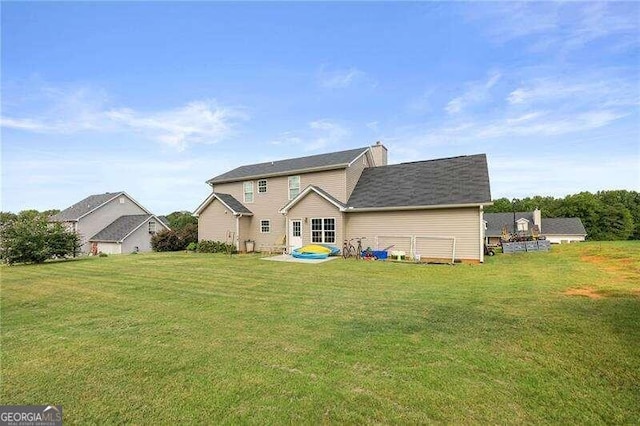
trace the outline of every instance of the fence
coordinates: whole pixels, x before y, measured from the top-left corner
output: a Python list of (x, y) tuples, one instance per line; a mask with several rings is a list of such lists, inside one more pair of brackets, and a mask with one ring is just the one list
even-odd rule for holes
[(530, 252), (535, 251), (549, 251), (551, 247), (550, 241), (546, 240), (533, 240), (535, 241), (530, 241), (502, 243), (503, 253)]

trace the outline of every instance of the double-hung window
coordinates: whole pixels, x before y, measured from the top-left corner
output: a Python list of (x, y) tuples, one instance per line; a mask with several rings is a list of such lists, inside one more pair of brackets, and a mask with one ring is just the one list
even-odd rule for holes
[(254, 199), (254, 188), (253, 181), (248, 181), (243, 183), (244, 202), (251, 203), (253, 203)]
[(300, 192), (300, 176), (291, 176), (288, 178), (288, 182), (289, 198), (290, 200), (296, 197)]
[(148, 232), (152, 234), (154, 234), (156, 231), (156, 225), (155, 221), (149, 221), (148, 224)]
[(258, 189), (258, 193), (267, 193), (267, 180), (263, 179), (262, 180), (258, 180), (257, 185)]
[(336, 224), (334, 218), (311, 218), (311, 241), (314, 243), (327, 243), (331, 244), (335, 243), (336, 239)]
[(260, 223), (260, 232), (263, 233), (270, 233), (270, 220), (261, 220)]

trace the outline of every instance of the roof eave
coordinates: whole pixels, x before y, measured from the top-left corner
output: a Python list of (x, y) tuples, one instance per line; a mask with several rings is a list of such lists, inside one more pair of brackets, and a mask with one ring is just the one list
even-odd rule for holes
[(233, 215), (238, 216), (253, 216), (252, 212), (246, 213), (248, 212), (239, 212), (235, 210), (226, 203), (214, 192), (209, 195), (201, 205), (195, 210), (194, 215), (195, 217), (199, 217), (200, 213), (215, 199), (222, 203), (228, 210), (232, 212)]
[(491, 202), (483, 202), (481, 203), (450, 204), (432, 205), (402, 206), (380, 207), (347, 207), (346, 212), (349, 213), (353, 212), (394, 211), (425, 210), (429, 210), (453, 208), (467, 208), (476, 207), (478, 208), (494, 204)]
[(322, 198), (336, 207), (340, 212), (344, 212), (347, 210), (346, 206), (337, 204), (335, 201), (329, 198), (324, 194), (312, 185), (308, 185), (300, 194), (291, 200), (282, 208), (278, 212), (286, 215), (290, 209), (294, 206), (301, 200), (310, 192), (314, 192)]

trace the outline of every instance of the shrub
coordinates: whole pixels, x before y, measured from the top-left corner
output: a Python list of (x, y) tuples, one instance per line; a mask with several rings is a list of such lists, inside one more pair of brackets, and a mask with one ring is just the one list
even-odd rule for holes
[(108, 257), (108, 254), (105, 253), (100, 251), (98, 254), (99, 257)]
[(187, 224), (187, 225), (177, 230), (168, 230), (162, 231), (154, 235), (151, 240), (151, 244), (154, 251), (160, 252), (173, 251), (180, 251), (185, 249), (192, 243), (197, 243), (198, 237), (198, 231), (197, 224)]
[(176, 232), (172, 230), (166, 230), (158, 233), (153, 236), (151, 240), (151, 245), (154, 251), (158, 252), (175, 251), (183, 250), (185, 247), (185, 245), (178, 236)]
[(64, 258), (68, 256), (75, 256), (79, 250), (80, 237), (75, 232), (67, 231), (60, 223), (49, 223), (46, 216), (32, 211), (26, 211), (12, 218), (6, 218), (0, 225), (0, 256), (7, 264), (22, 263), (41, 263), (48, 259), (55, 258)]
[(227, 244), (223, 242), (206, 240), (203, 240), (198, 243), (197, 251), (201, 253), (227, 253), (236, 251), (235, 245)]
[(197, 223), (195, 224), (188, 224), (180, 228), (175, 230), (178, 237), (181, 240), (185, 247), (192, 243), (198, 243), (198, 227)]
[(186, 250), (191, 251), (197, 251), (198, 249), (198, 243), (196, 242), (190, 242), (186, 248)]

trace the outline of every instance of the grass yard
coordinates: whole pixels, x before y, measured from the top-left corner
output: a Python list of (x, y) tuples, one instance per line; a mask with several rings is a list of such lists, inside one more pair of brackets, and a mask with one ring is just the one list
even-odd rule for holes
[(638, 424), (640, 420), (640, 242), (555, 245), (552, 252), (494, 256), (484, 265), (433, 266), (341, 260), (314, 265), (262, 261), (254, 255), (233, 256), (182, 253), (114, 256), (32, 266), (2, 267), (1, 309), (2, 351), (0, 403), (5, 404), (62, 404), (66, 423), (315, 423), (479, 423)]

